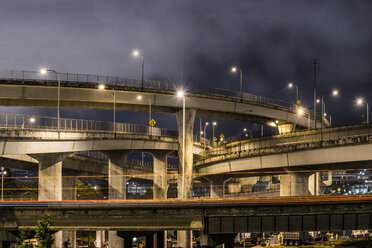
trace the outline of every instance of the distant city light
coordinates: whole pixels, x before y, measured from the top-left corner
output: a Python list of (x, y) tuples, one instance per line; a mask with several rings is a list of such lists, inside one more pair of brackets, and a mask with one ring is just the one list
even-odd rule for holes
[(142, 96), (140, 95), (138, 95), (137, 98), (137, 100), (142, 100)]

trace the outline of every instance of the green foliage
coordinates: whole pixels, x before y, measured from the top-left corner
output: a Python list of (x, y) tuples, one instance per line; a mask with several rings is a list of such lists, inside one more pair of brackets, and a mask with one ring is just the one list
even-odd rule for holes
[(17, 238), (17, 242), (15, 247), (18, 248), (32, 248), (34, 247), (30, 242), (26, 242), (33, 237), (33, 233), (30, 231), (21, 231), (18, 237)]
[(76, 188), (79, 199), (102, 199), (103, 197), (103, 196), (100, 189), (98, 188), (96, 189), (90, 184), (85, 185), (81, 180), (77, 180), (76, 184)]
[(54, 241), (54, 237), (53, 239), (50, 229), (50, 228), (52, 224), (52, 220), (50, 215), (48, 214), (43, 214), (38, 222), (36, 229), (36, 233), (35, 237), (39, 242), (39, 248), (51, 248)]

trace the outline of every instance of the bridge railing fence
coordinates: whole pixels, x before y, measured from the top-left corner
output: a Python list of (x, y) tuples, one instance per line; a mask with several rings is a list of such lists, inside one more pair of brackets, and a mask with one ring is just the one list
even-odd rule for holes
[[(60, 118), (60, 131), (92, 131), (113, 132), (114, 130), (118, 133), (147, 134), (154, 136), (178, 137), (178, 133), (175, 131), (159, 128), (125, 123), (116, 123), (114, 128), (114, 123), (101, 121), (77, 119)], [(0, 113), (0, 127), (19, 129), (55, 130), (57, 130), (58, 126), (58, 119), (53, 117), (48, 117), (28, 115), (4, 113)]]
[(363, 125), (356, 125), (344, 127), (329, 128), (321, 130), (304, 131), (293, 133), (277, 135), (263, 138), (257, 138), (235, 141), (235, 144), (230, 145), (222, 144), (220, 146), (212, 148), (204, 152), (201, 156), (205, 159), (232, 154), (247, 153), (256, 154), (270, 152), (279, 152), (283, 150), (293, 149), (296, 147), (307, 147), (312, 144), (332, 143), (340, 143), (365, 142), (366, 139), (372, 135), (372, 125), (361, 124)]

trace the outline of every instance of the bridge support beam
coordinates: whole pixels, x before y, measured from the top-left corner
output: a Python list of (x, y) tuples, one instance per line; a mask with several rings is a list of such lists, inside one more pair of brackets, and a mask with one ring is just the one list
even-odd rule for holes
[(167, 151), (157, 151), (152, 153), (153, 159), (153, 171), (154, 175), (153, 182), (153, 199), (167, 199), (167, 192), (168, 188), (167, 179), (167, 157), (170, 153)]
[[(193, 130), (196, 111), (195, 109), (185, 109), (185, 121), (183, 121), (183, 110), (177, 111), (176, 114), (179, 135), (178, 138), (179, 149), (178, 150), (179, 171), (178, 186), (178, 198), (184, 199), (188, 198), (192, 198), (192, 183), (193, 161)], [(177, 231), (177, 247), (187, 248), (192, 247), (192, 231)], [(185, 124), (185, 147), (183, 147), (183, 124)], [(184, 169), (183, 166), (183, 152), (185, 155)], [(183, 176), (183, 170), (185, 174)]]
[(294, 132), (295, 126), (294, 124), (282, 124), (280, 125), (279, 123), (278, 128), (279, 134), (291, 133)]
[[(178, 182), (178, 197), (183, 199), (192, 197), (192, 183), (193, 161), (193, 129), (196, 111), (195, 109), (185, 109), (185, 152), (183, 149), (183, 111), (181, 110), (176, 113), (178, 129), (179, 136), (178, 139), (179, 148), (178, 151), (179, 171), (179, 175), (181, 175)], [(185, 153), (185, 158), (184, 169), (185, 175), (182, 175), (183, 169), (182, 167), (183, 157), (183, 153)], [(182, 185), (182, 176), (184, 176), (184, 185)]]
[(291, 173), (284, 175), (280, 175), (280, 196), (307, 196), (310, 194), (309, 189), (309, 180), (308, 180), (310, 173)]
[(121, 151), (113, 151), (107, 152), (107, 154), (109, 158), (108, 179), (109, 195), (109, 199), (126, 199), (126, 174), (125, 170), (127, 154), (128, 156), (129, 152), (130, 151), (125, 151), (119, 150)]

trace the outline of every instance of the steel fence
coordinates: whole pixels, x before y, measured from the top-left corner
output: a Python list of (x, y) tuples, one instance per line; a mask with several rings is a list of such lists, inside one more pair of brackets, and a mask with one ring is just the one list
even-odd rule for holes
[[(155, 136), (162, 136), (176, 138), (179, 134), (175, 131), (160, 128), (124, 123), (115, 123), (115, 130), (114, 127), (114, 123), (101, 121), (77, 119), (60, 118), (60, 131), (91, 131), (110, 132), (121, 133), (144, 134)], [(45, 130), (58, 130), (58, 119), (53, 117), (48, 117), (28, 115), (5, 113), (0, 113), (0, 127), (7, 128), (22, 129)]]

